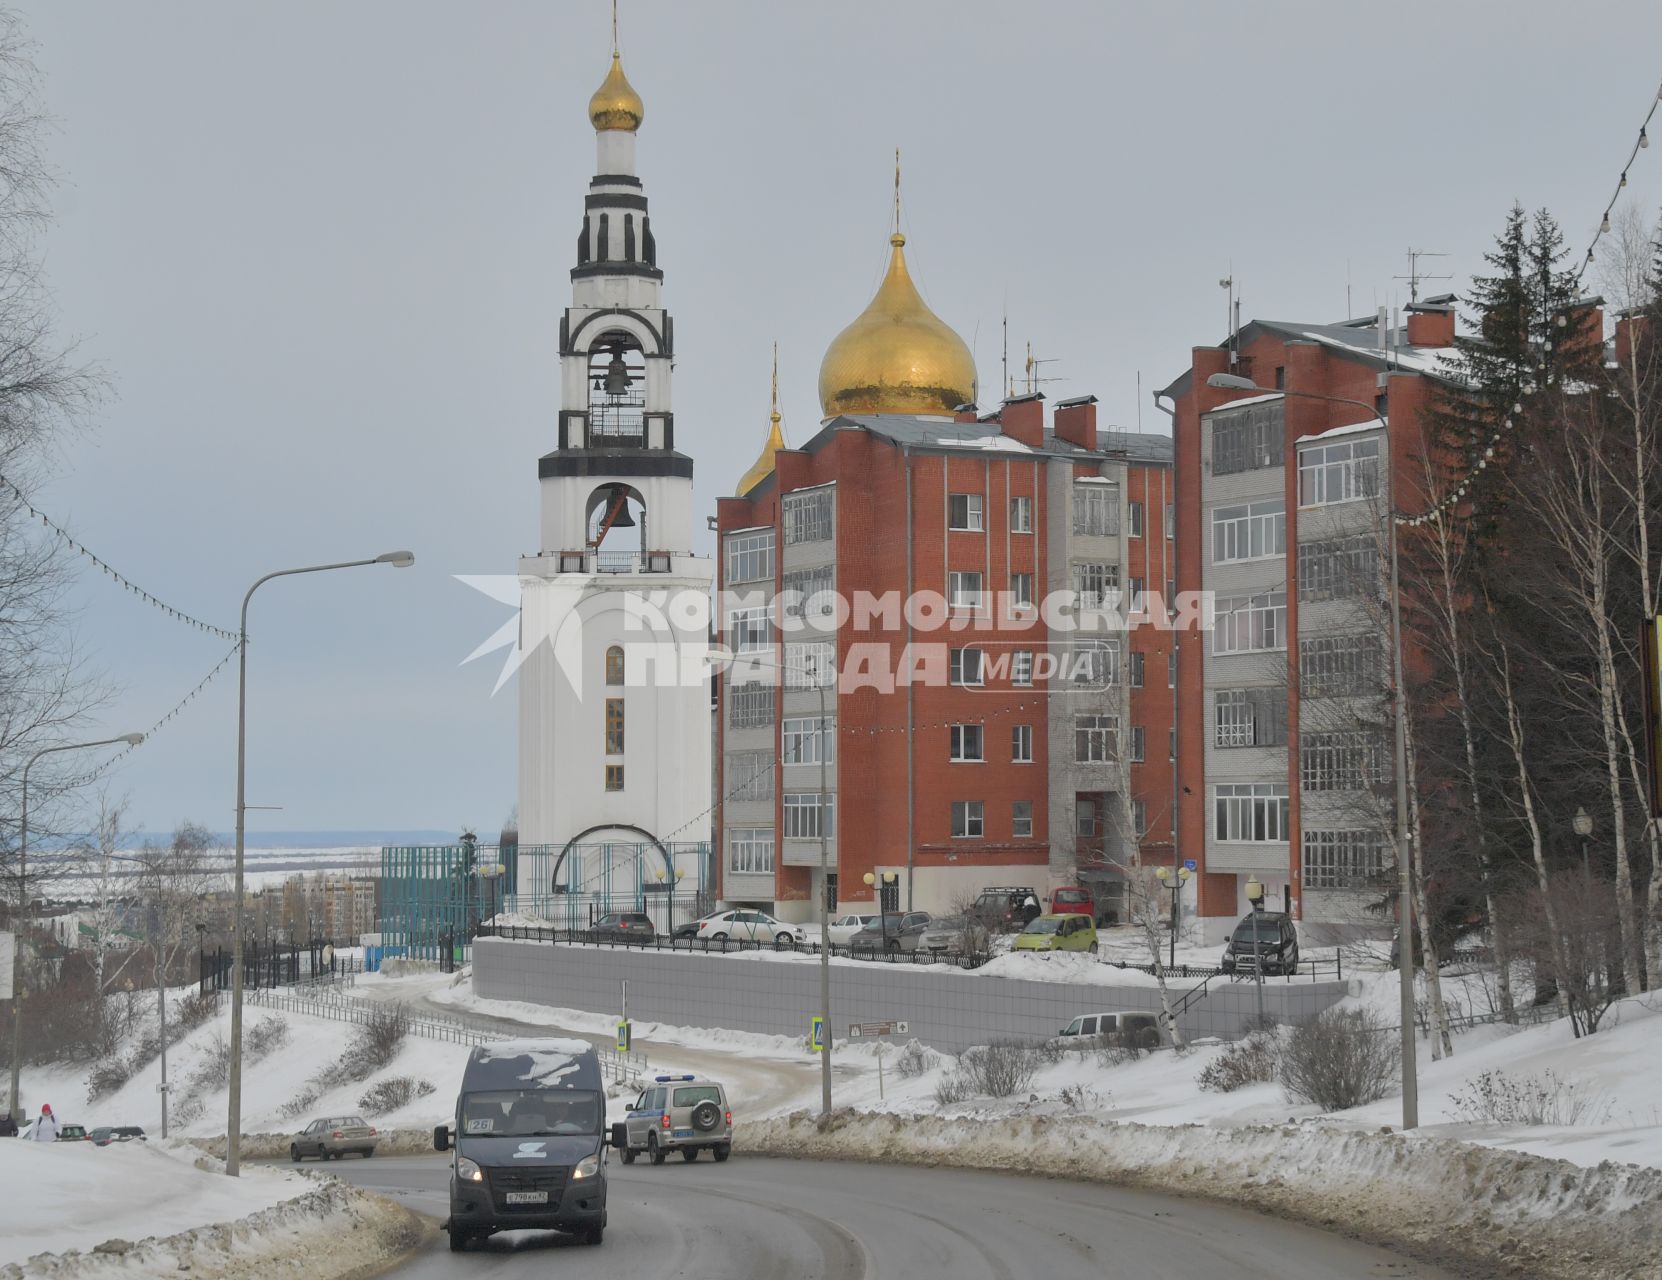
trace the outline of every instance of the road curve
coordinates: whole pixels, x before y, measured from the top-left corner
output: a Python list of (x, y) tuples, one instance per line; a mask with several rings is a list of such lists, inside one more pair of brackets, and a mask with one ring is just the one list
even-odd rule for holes
[[(503, 1234), (457, 1258), (441, 1236), (424, 1253), (391, 1274), (403, 1280), (449, 1280), (473, 1274), (546, 1279), (551, 1270), (598, 1280), (1030, 1280), (1455, 1280), (1451, 1274), (1342, 1237), (1231, 1208), (1091, 1184), (949, 1169), (749, 1159), (737, 1154), (726, 1165), (673, 1159), (663, 1166), (609, 1164), (609, 1224), (604, 1243), (594, 1248), (552, 1233)], [(441, 1219), (446, 1212), (448, 1162), (441, 1157), (343, 1161), (329, 1171)]]

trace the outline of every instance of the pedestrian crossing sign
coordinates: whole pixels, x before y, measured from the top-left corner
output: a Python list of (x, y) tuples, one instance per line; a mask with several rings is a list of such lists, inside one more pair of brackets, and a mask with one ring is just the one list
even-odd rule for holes
[(819, 1016), (813, 1016), (811, 1025), (810, 1051), (815, 1052), (823, 1052), (825, 1047), (824, 1026), (824, 1018)]
[(616, 1051), (621, 1054), (631, 1052), (632, 1034), (631, 1024), (627, 1021), (621, 1021), (617, 1024), (616, 1033)]

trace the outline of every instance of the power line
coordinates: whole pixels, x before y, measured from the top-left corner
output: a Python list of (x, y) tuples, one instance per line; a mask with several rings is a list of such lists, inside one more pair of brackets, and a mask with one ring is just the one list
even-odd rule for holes
[(234, 642), (240, 640), (237, 633), (213, 626), (177, 609), (140, 587), (72, 536), (69, 532), (31, 504), (22, 491), (7, 477), (0, 475), (0, 485), (11, 492), (28, 512), (37, 519), (71, 549), (125, 589), (175, 620), (217, 637)]

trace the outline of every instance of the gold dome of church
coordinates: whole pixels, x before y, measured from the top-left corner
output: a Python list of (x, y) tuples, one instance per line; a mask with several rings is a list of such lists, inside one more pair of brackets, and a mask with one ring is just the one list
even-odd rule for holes
[(772, 395), (770, 418), (770, 433), (756, 461), (745, 473), (740, 480), (735, 491), (738, 496), (743, 497), (773, 473), (775, 465), (775, 454), (780, 450), (787, 447), (782, 432), (782, 416), (778, 407), (778, 371), (777, 344), (775, 344), (773, 358)]
[(950, 414), (959, 406), (976, 400), (977, 383), (973, 356), (961, 338), (926, 306), (909, 275), (903, 252), (905, 238), (898, 231), (890, 237), (892, 252), (887, 274), (868, 307), (833, 340), (824, 356), (819, 377), (819, 392), (824, 416), (865, 413)]
[(590, 99), (589, 116), (596, 131), (613, 130), (638, 131), (644, 117), (644, 104), (625, 76), (622, 67), (619, 53), (614, 50), (611, 66), (606, 78)]

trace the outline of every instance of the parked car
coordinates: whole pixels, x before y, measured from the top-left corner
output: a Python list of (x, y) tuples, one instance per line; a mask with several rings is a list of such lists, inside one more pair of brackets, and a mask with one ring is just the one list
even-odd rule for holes
[(1088, 915), (1096, 920), (1096, 912), (1094, 900), (1090, 891), (1082, 886), (1061, 886), (1052, 892), (1049, 910), (1049, 914), (1079, 914)]
[(604, 915), (588, 930), (589, 939), (598, 942), (614, 942), (645, 944), (656, 941), (656, 930), (649, 916), (644, 913), (632, 912), (617, 912)]
[(972, 915), (960, 915), (931, 920), (919, 935), (915, 949), (926, 952), (972, 954), (986, 952), (990, 943), (990, 936), (984, 925)]
[(885, 950), (891, 953), (916, 951), (922, 935), (932, 921), (931, 913), (920, 911), (905, 913), (888, 913), (874, 917), (850, 938), (850, 951), (874, 953)]
[(1051, 1042), (1059, 1047), (1087, 1049), (1101, 1046), (1111, 1038), (1128, 1037), (1141, 1046), (1154, 1047), (1162, 1042), (1159, 1016), (1151, 1012), (1116, 1010), (1078, 1016), (1068, 1023)]
[(984, 887), (970, 910), (990, 931), (1004, 931), (1023, 928), (1028, 921), (1041, 914), (1037, 892), (1030, 886)]
[(140, 1126), (101, 1126), (93, 1129), (88, 1136), (96, 1146), (106, 1146), (112, 1143), (122, 1143), (134, 1141), (148, 1141), (144, 1131)]
[(713, 919), (718, 913), (711, 913), (697, 919), (685, 921), (675, 925), (671, 933), (672, 940), (684, 940), (697, 937), (700, 925), (706, 920)]
[(1098, 953), (1098, 942), (1094, 921), (1088, 916), (1067, 914), (1061, 915), (1048, 914), (1039, 916), (1028, 924), (1016, 938), (1014, 950), (1045, 952), (1061, 951)]
[(377, 1142), (377, 1130), (369, 1125), (359, 1116), (316, 1119), (291, 1140), (290, 1151), (291, 1161), (297, 1163), (307, 1156), (314, 1156), (320, 1160), (337, 1159), (349, 1153), (356, 1153), (367, 1159), (373, 1155)]
[(718, 1163), (729, 1159), (734, 1128), (732, 1111), (721, 1083), (695, 1075), (659, 1076), (640, 1094), (628, 1110), (622, 1125), (626, 1139), (619, 1148), (624, 1164), (632, 1163), (638, 1154), (645, 1154), (654, 1165), (661, 1165), (670, 1150), (679, 1150), (686, 1162), (696, 1161), (699, 1151), (708, 1149)]
[(1244, 916), (1235, 928), (1223, 952), (1219, 967), (1227, 974), (1260, 966), (1265, 974), (1289, 974), (1296, 970), (1300, 958), (1296, 929), (1291, 916), (1280, 912), (1256, 912)]
[(761, 911), (739, 909), (718, 913), (700, 922), (697, 937), (704, 940), (723, 942), (730, 940), (741, 942), (770, 943), (782, 947), (794, 945), (800, 934), (796, 928)]
[(832, 946), (848, 946), (855, 935), (868, 924), (878, 918), (876, 914), (845, 914), (832, 919), (826, 932)]

